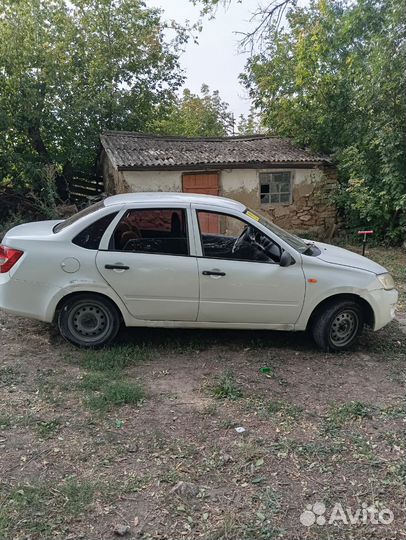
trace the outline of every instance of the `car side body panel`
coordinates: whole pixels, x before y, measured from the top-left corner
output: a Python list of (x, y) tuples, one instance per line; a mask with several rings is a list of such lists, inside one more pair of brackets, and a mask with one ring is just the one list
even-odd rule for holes
[[(52, 230), (57, 221), (38, 222), (15, 227), (6, 234), (2, 243), (25, 252), (9, 272), (0, 275), (0, 307), (17, 314), (49, 322), (53, 320), (59, 302), (68, 295), (79, 292), (91, 292), (105, 295), (118, 306), (126, 326), (139, 326), (201, 328), (251, 328), (285, 330), (304, 330), (315, 308), (326, 299), (342, 294), (353, 294), (368, 302), (374, 313), (374, 330), (378, 330), (393, 318), (397, 295), (396, 290), (384, 290), (377, 281), (376, 272), (386, 270), (374, 264), (369, 266), (357, 256), (356, 264), (365, 264), (365, 268), (346, 266), (345, 250), (340, 250), (339, 257), (323, 244), (327, 254), (324, 258), (301, 255), (268, 229), (244, 213), (245, 206), (235, 201), (203, 195), (146, 193), (114, 196), (107, 199), (103, 208), (82, 218), (56, 234)], [(149, 290), (149, 307), (140, 309), (142, 291), (149, 278), (158, 283), (156, 295), (163, 299), (166, 272), (158, 273), (159, 262), (155, 264), (155, 275), (145, 257), (137, 257), (137, 279), (145, 279), (131, 308), (128, 297), (109, 284), (103, 271), (110, 236), (124, 212), (130, 208), (170, 208), (175, 206), (187, 209), (190, 256), (186, 257), (168, 256), (166, 269), (173, 278), (168, 280), (175, 309), (186, 309), (177, 321), (171, 314), (170, 302), (151, 311), (153, 284)], [(276, 242), (294, 258), (295, 264), (289, 267), (281, 267), (276, 264), (204, 259), (195, 209), (205, 209), (229, 214), (244, 220), (257, 228)], [(118, 213), (103, 235), (99, 251), (82, 248), (72, 243), (73, 238), (95, 220), (114, 211)], [(209, 288), (202, 286), (202, 272), (209, 262), (211, 268), (227, 265), (227, 273), (235, 273), (236, 280), (231, 283), (228, 293), (223, 290), (224, 281), (208, 277)], [(255, 283), (249, 283), (249, 273), (243, 269), (249, 266), (260, 268)], [(243, 316), (235, 311), (236, 303), (244, 304), (248, 312)], [(210, 302), (219, 304), (219, 300), (224, 302), (217, 314), (210, 310)], [(192, 280), (182, 271), (182, 260), (189, 269)], [(99, 270), (96, 263), (97, 256), (100, 260)], [(181, 299), (176, 308), (176, 297)], [(238, 282), (244, 290), (237, 288)], [(267, 320), (267, 308), (270, 314)]]

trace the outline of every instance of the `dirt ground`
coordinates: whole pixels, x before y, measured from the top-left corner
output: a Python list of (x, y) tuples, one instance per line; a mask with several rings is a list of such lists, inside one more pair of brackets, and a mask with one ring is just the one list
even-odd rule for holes
[[(349, 539), (404, 539), (404, 509), (404, 387), (406, 336), (397, 320), (377, 333), (366, 331), (352, 352), (337, 354), (320, 353), (305, 334), (250, 331), (123, 330), (116, 345), (106, 351), (83, 352), (65, 343), (52, 326), (0, 313), (0, 487), (0, 539), (110, 539), (120, 533), (127, 538), (164, 539)], [(393, 273), (403, 288), (404, 280), (404, 255), (393, 250)], [(370, 258), (388, 257), (388, 253), (375, 250)], [(402, 294), (399, 317), (404, 317), (404, 298)]]

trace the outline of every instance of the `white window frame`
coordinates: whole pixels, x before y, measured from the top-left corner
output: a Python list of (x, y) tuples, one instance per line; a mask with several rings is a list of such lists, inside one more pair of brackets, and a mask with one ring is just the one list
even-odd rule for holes
[[(263, 207), (269, 207), (283, 205), (288, 205), (292, 204), (293, 200), (294, 171), (290, 169), (269, 169), (265, 170), (258, 170), (258, 184), (260, 204)], [(262, 202), (261, 193), (261, 185), (262, 187), (261, 176), (263, 174), (268, 174), (272, 175), (280, 173), (289, 173), (290, 175), (289, 196), (289, 200), (285, 202), (281, 201), (271, 202), (271, 195), (277, 195), (271, 192), (271, 186), (272, 178), (269, 184), (269, 202)]]

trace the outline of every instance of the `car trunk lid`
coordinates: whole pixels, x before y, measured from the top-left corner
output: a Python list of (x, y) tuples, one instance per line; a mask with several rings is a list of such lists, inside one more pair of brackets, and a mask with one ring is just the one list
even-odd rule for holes
[(7, 232), (4, 237), (2, 241), (3, 245), (11, 245), (13, 240), (26, 239), (37, 239), (40, 237), (44, 237), (49, 236), (54, 234), (53, 229), (57, 223), (58, 223), (62, 220), (47, 220), (45, 221), (31, 222), (14, 227)]

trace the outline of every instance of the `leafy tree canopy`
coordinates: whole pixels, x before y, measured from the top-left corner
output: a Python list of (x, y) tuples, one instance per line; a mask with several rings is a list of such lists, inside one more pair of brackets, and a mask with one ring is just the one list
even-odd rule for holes
[[(347, 227), (370, 226), (376, 229), (377, 237), (390, 241), (399, 241), (404, 237), (405, 175), (406, 170), (404, 140), (406, 109), (404, 88), (406, 33), (403, 2), (395, 0), (311, 0), (310, 5), (300, 9), (295, 0), (269, 0), (260, 4), (253, 14), (256, 25), (251, 33), (242, 35), (242, 45), (251, 45), (251, 56), (241, 79), (250, 93), (265, 129), (279, 135), (292, 137), (299, 143), (333, 156), (340, 172), (340, 189), (335, 200), (344, 212)], [(191, 0), (203, 6), (203, 12), (214, 14), (218, 5), (229, 5), (232, 0)], [(281, 15), (286, 15), (286, 22), (281, 23)]]
[(211, 93), (208, 85), (203, 85), (201, 89), (201, 96), (194, 94), (189, 90), (185, 89), (182, 96), (176, 100), (171, 109), (169, 115), (165, 118), (156, 122), (154, 129), (156, 132), (167, 135), (194, 136), (223, 136), (232, 133), (234, 120), (232, 114), (229, 110), (228, 104), (221, 100), (218, 90)]
[(184, 81), (178, 63), (178, 52), (187, 35), (181, 28), (174, 28), (174, 41), (168, 40), (159, 10), (147, 8), (142, 0), (0, 0), (0, 157), (0, 182), (11, 181), (22, 185), (36, 177), (43, 166), (52, 163), (61, 166), (70, 161), (76, 169), (88, 170), (94, 165), (99, 133), (106, 129), (150, 130), (155, 121), (171, 106), (175, 92)]

